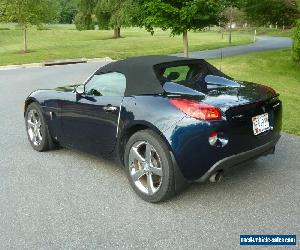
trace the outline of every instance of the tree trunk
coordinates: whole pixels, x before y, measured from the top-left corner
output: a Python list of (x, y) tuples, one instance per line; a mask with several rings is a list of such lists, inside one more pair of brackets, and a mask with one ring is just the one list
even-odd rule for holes
[(232, 44), (232, 27), (233, 19), (232, 21), (233, 12), (233, 8), (231, 5), (230, 10), (230, 20), (229, 35), (229, 44)]
[(119, 27), (115, 27), (114, 30), (114, 36), (113, 37), (117, 39), (121, 37), (121, 28)]
[(114, 33), (113, 38), (117, 38), (118, 34), (118, 32), (117, 28), (114, 28)]
[(189, 57), (188, 44), (188, 33), (189, 32), (185, 31), (183, 33), (183, 43), (184, 55), (185, 57)]
[(28, 52), (27, 39), (27, 27), (28, 26), (24, 25), (23, 32), (23, 41), (24, 39), (23, 43), (24, 47), (23, 45), (23, 52), (26, 53)]

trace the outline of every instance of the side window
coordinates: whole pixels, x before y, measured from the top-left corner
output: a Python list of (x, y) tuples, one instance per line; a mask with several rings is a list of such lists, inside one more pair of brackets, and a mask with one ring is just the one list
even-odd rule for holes
[(163, 75), (165, 79), (167, 79), (169, 81), (178, 82), (186, 80), (187, 75), (190, 69), (190, 67), (188, 66), (175, 66), (177, 67), (172, 67), (166, 68), (166, 69)]
[(85, 88), (85, 92), (87, 95), (98, 96), (124, 96), (125, 91), (126, 87), (126, 79), (124, 75), (120, 73), (116, 72), (111, 72), (113, 73), (108, 73), (99, 75), (95, 75), (86, 83)]

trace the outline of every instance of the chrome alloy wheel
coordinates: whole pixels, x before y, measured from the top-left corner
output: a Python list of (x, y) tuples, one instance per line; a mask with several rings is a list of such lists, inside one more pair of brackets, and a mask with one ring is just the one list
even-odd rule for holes
[(139, 190), (144, 193), (148, 195), (152, 195), (158, 191), (162, 183), (162, 175), (163, 177), (162, 164), (160, 158), (157, 152), (152, 145), (147, 142), (143, 141), (137, 141), (131, 148), (129, 154), (129, 169), (130, 175), (134, 183)]
[(39, 146), (41, 143), (43, 138), (42, 135), (42, 128), (41, 117), (40, 119), (38, 112), (35, 110), (33, 109), (29, 111), (27, 117), (27, 130), (29, 137), (31, 141), (35, 146)]

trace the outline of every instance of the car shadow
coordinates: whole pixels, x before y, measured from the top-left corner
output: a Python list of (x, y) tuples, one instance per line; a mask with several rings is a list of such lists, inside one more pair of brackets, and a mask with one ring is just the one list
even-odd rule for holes
[(265, 164), (258, 160), (245, 163), (224, 173), (224, 178), (220, 182), (216, 183), (212, 183), (208, 181), (203, 183), (192, 183), (185, 189), (176, 195), (173, 199), (167, 202), (173, 203), (180, 202), (184, 200), (191, 200), (191, 196), (195, 200), (202, 199), (204, 203), (206, 199), (209, 200), (214, 197), (218, 197), (220, 203), (223, 198), (227, 198), (232, 195), (236, 195), (237, 193), (244, 192), (244, 195), (247, 195), (257, 188), (257, 186), (264, 182), (266, 177), (269, 179), (273, 177), (271, 172), (265, 168)]
[[(267, 161), (258, 159), (258, 160), (246, 163), (225, 173), (221, 182), (217, 183), (212, 183), (208, 182), (202, 183), (192, 183), (183, 190), (175, 195), (176, 196), (162, 203), (154, 204), (154, 206), (159, 206), (168, 207), (177, 206), (184, 203), (188, 206), (188, 204), (215, 204), (219, 202), (223, 202), (227, 199), (231, 199), (231, 197), (238, 197), (243, 200), (243, 195), (247, 196), (252, 193), (265, 183), (265, 179), (276, 178), (268, 168), (270, 165), (268, 159)], [(119, 185), (128, 188), (125, 194), (131, 193), (129, 198), (134, 202), (139, 201), (143, 201), (136, 195), (131, 195), (135, 192), (131, 188), (126, 176), (123, 166), (109, 157), (101, 157), (73, 149), (65, 148), (61, 148), (58, 150), (47, 152), (59, 156), (70, 156), (86, 168), (92, 168), (98, 172), (105, 171), (105, 175), (109, 176), (113, 176)], [(84, 165), (84, 162), (88, 162), (93, 164)], [(107, 185), (114, 185), (111, 183), (107, 183)], [(70, 165), (69, 167), (75, 167)], [(146, 201), (145, 204), (149, 204)]]

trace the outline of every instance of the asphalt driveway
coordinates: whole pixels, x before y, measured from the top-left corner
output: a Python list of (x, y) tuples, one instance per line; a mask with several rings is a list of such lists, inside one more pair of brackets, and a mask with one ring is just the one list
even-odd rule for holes
[[(221, 49), (207, 50), (192, 52), (189, 53), (189, 56), (193, 58), (209, 59), (222, 57), (239, 55), (257, 52), (272, 50), (277, 49), (290, 48), (292, 45), (292, 39), (287, 37), (260, 36), (258, 36), (256, 42), (251, 44), (235, 46), (223, 48)], [(180, 54), (175, 54), (178, 56), (183, 56), (183, 54), (178, 53)]]
[(262, 158), (253, 163), (232, 172), (225, 177), (224, 181), (218, 184), (196, 184), (170, 201), (156, 205), (144, 202), (133, 193), (122, 169), (111, 162), (68, 149), (40, 153), (33, 151), (27, 141), (23, 118), (23, 101), (30, 92), (38, 88), (50, 88), (66, 84), (81, 82), (102, 63), (87, 64), (0, 71), (0, 249), (91, 249), (118, 248), (205, 249), (239, 249), (239, 234), (297, 234), (299, 240), (300, 233), (300, 138), (284, 134), (279, 144), (275, 155)]

